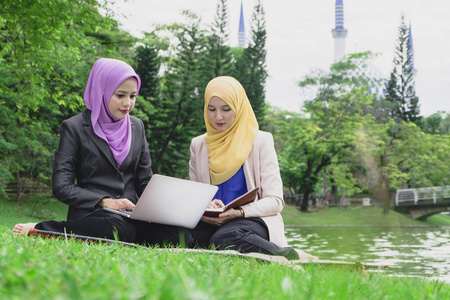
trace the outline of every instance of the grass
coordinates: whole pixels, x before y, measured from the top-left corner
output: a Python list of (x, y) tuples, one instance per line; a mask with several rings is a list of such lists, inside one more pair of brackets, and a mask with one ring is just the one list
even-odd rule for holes
[(11, 201), (4, 199), (0, 199), (0, 224), (7, 226), (12, 228), (17, 222), (37, 222), (45, 220), (65, 220), (67, 213), (67, 206), (54, 198), (49, 193), (30, 197), (23, 197), (16, 202)]
[(173, 253), (154, 249), (126, 247), (118, 244), (108, 245), (87, 244), (81, 242), (58, 240), (49, 240), (25, 237), (14, 237), (1, 226), (0, 231), (0, 298), (5, 299), (194, 299), (445, 299), (450, 297), (450, 286), (445, 283), (414, 278), (397, 278), (387, 277), (374, 273), (369, 275), (355, 271), (323, 268), (315, 266), (307, 266), (303, 272), (287, 266), (263, 263), (254, 259), (193, 253)]
[(414, 225), (418, 226), (431, 225), (450, 225), (450, 217), (443, 215), (435, 215), (429, 218), (425, 221), (420, 221), (412, 219), (391, 209), (388, 214), (383, 214), (382, 208), (373, 206), (367, 207), (358, 206), (346, 208), (337, 207), (323, 208), (317, 212), (307, 213), (302, 213), (294, 205), (286, 205), (282, 212), (283, 218), (286, 225), (321, 226), (347, 226), (351, 225), (358, 226), (409, 226)]
[[(24, 237), (15, 237), (10, 231), (13, 225), (18, 222), (65, 218), (66, 207), (52, 199), (38, 198), (36, 207), (29, 198), (17, 203), (0, 200), (0, 299), (228, 299), (450, 299), (450, 284), (418, 278), (387, 277), (380, 273), (363, 273), (353, 270), (344, 270), (319, 266), (304, 266), (304, 272), (289, 266), (265, 263), (251, 258), (183, 252), (177, 253), (142, 247), (129, 247), (118, 244), (89, 244), (82, 242)], [(352, 217), (364, 219), (363, 214), (379, 219), (379, 211), (374, 208), (341, 210), (336, 208), (324, 209), (317, 213), (303, 214), (288, 205), (283, 213), (287, 224), (291, 224), (297, 219), (297, 224), (304, 225), (348, 224)], [(405, 219), (387, 216), (392, 224), (406, 224)], [(341, 219), (331, 215), (341, 213)]]

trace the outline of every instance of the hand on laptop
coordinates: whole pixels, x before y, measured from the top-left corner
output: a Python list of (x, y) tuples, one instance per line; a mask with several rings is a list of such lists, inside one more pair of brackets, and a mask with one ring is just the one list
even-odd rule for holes
[(133, 210), (135, 206), (131, 201), (126, 198), (113, 199), (111, 198), (103, 198), (98, 204), (99, 206), (116, 210), (127, 210), (125, 209)]

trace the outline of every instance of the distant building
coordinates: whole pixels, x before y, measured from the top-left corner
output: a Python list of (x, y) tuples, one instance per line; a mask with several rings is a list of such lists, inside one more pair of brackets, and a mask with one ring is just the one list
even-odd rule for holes
[[(356, 59), (352, 61), (356, 64), (356, 68), (348, 74), (351, 77), (355, 77), (364, 76), (369, 79), (369, 93), (375, 93), (379, 98), (383, 96), (385, 91), (384, 81), (381, 74), (376, 66), (372, 64), (365, 65), (362, 61)], [(334, 61), (335, 63), (343, 59), (346, 54), (345, 41), (348, 31), (344, 27), (344, 11), (343, 0), (335, 0), (335, 28), (332, 29), (332, 35), (335, 41), (335, 56)], [(409, 39), (412, 41), (412, 38)], [(409, 46), (412, 47), (412, 44)]]
[(417, 71), (414, 67), (414, 53), (413, 40), (412, 36), (411, 23), (409, 25), (409, 30), (408, 34), (409, 36), (408, 38), (409, 42), (408, 46), (410, 51), (409, 52), (409, 60), (410, 60), (409, 64), (408, 69), (413, 71), (414, 76), (416, 75)]
[(335, 41), (335, 62), (339, 61), (344, 57), (345, 53), (345, 39), (347, 35), (347, 29), (344, 28), (344, 13), (343, 0), (336, 0), (335, 5), (335, 27), (332, 31), (332, 35)]
[(244, 21), (243, 6), (242, 0), (241, 1), (240, 18), (239, 22), (238, 39), (238, 46), (241, 47), (246, 47), (245, 27)]

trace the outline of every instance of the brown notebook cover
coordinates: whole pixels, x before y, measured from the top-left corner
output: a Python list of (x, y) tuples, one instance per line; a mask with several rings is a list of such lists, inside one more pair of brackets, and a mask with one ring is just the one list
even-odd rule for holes
[(250, 202), (253, 202), (256, 198), (257, 193), (260, 187), (256, 187), (256, 188), (237, 198), (232, 201), (223, 207), (214, 209), (206, 209), (204, 216), (213, 217), (218, 217), (219, 214), (229, 209), (232, 209), (246, 204)]

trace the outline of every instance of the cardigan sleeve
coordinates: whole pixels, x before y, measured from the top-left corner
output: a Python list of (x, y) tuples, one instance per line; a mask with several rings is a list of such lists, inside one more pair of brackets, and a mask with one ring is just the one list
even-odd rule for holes
[(277, 155), (275, 150), (273, 138), (270, 133), (260, 131), (250, 155), (248, 164), (252, 167), (247, 169), (247, 184), (249, 189), (258, 186), (260, 187), (257, 200), (242, 207), (246, 217), (262, 217), (275, 215), (281, 212), (285, 203), (283, 197), (283, 186), (279, 168)]
[(190, 151), (189, 170), (189, 177), (191, 181), (198, 181), (197, 176), (196, 161), (195, 141), (193, 138), (191, 141), (190, 147)]

